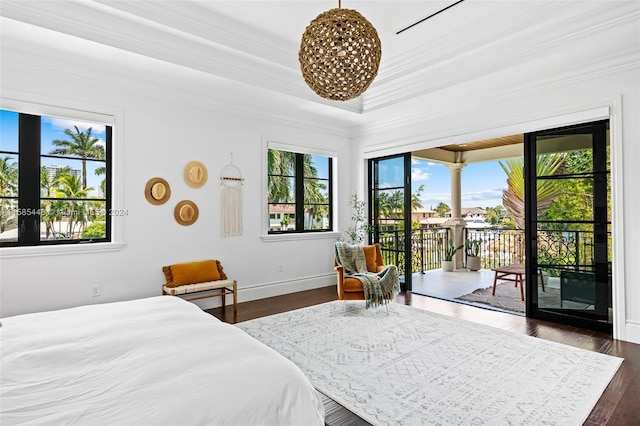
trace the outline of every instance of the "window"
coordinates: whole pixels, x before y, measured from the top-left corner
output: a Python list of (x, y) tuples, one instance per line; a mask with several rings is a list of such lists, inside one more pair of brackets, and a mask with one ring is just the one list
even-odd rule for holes
[(268, 230), (269, 234), (280, 233), (324, 232), (332, 230), (332, 158), (327, 156), (299, 153), (270, 148), (267, 155), (268, 179)]
[(0, 113), (0, 246), (26, 246), (100, 242), (111, 242), (111, 217), (115, 214), (111, 210), (111, 148), (112, 128), (108, 125), (67, 118), (30, 114), (2, 109)]

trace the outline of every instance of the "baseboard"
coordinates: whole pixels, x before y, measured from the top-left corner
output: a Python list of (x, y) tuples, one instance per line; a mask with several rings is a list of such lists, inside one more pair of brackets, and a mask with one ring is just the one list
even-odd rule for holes
[(634, 343), (640, 344), (640, 322), (633, 321), (627, 320), (625, 323), (625, 334), (623, 340)]
[[(256, 284), (248, 286), (242, 286), (240, 282), (238, 284), (238, 303), (261, 299), (313, 289), (336, 285), (336, 277), (335, 273), (321, 275), (295, 278), (293, 279), (267, 283)], [(221, 306), (221, 297), (215, 297), (193, 301), (204, 310)], [(227, 296), (226, 301), (227, 305), (232, 304), (232, 296)]]

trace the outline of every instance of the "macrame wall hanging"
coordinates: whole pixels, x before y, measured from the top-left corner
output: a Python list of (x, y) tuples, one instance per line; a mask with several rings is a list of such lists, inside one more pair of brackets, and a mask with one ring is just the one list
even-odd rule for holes
[(222, 237), (238, 236), (242, 234), (242, 188), (244, 180), (238, 167), (233, 164), (233, 154), (231, 154), (231, 162), (222, 169), (220, 178), (221, 184), (221, 209)]

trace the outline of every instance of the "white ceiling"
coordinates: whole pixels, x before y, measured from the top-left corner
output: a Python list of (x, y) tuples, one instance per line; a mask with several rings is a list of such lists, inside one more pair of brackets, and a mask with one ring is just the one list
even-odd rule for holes
[[(497, 96), (529, 84), (533, 72), (538, 80), (585, 71), (595, 73), (629, 56), (638, 61), (639, 1), (467, 0), (398, 35), (397, 31), (457, 1), (456, 0), (406, 1), (394, 0), (342, 1), (342, 7), (359, 10), (377, 29), (382, 42), (382, 61), (378, 76), (365, 94), (348, 102), (330, 101), (320, 98), (307, 87), (300, 74), (297, 58), (300, 39), (306, 25), (320, 13), (337, 6), (337, 1), (242, 1), (205, 1), (191, 0), (137, 1), (108, 0), (82, 1), (33, 0), (29, 1), (1, 0), (0, 5), (4, 38), (18, 40), (26, 46), (47, 42), (59, 49), (86, 50), (86, 54), (157, 72), (178, 73), (189, 79), (208, 79), (237, 92), (251, 91), (256, 100), (287, 103), (326, 118), (337, 117), (344, 123), (364, 125), (405, 122), (440, 113), (446, 100), (449, 108), (465, 107), (473, 96)], [(466, 87), (471, 81), (485, 92), (471, 93)]]

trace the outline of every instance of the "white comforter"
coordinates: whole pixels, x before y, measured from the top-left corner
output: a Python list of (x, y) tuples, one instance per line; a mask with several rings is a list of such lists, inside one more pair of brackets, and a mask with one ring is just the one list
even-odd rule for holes
[(274, 351), (233, 326), (220, 321), (191, 304), (176, 297), (162, 296), (145, 299), (90, 306), (3, 318), (0, 330), (1, 359), (0, 370), (0, 423), (4, 426), (21, 423), (111, 425), (323, 425), (323, 405), (315, 390), (299, 368)]

